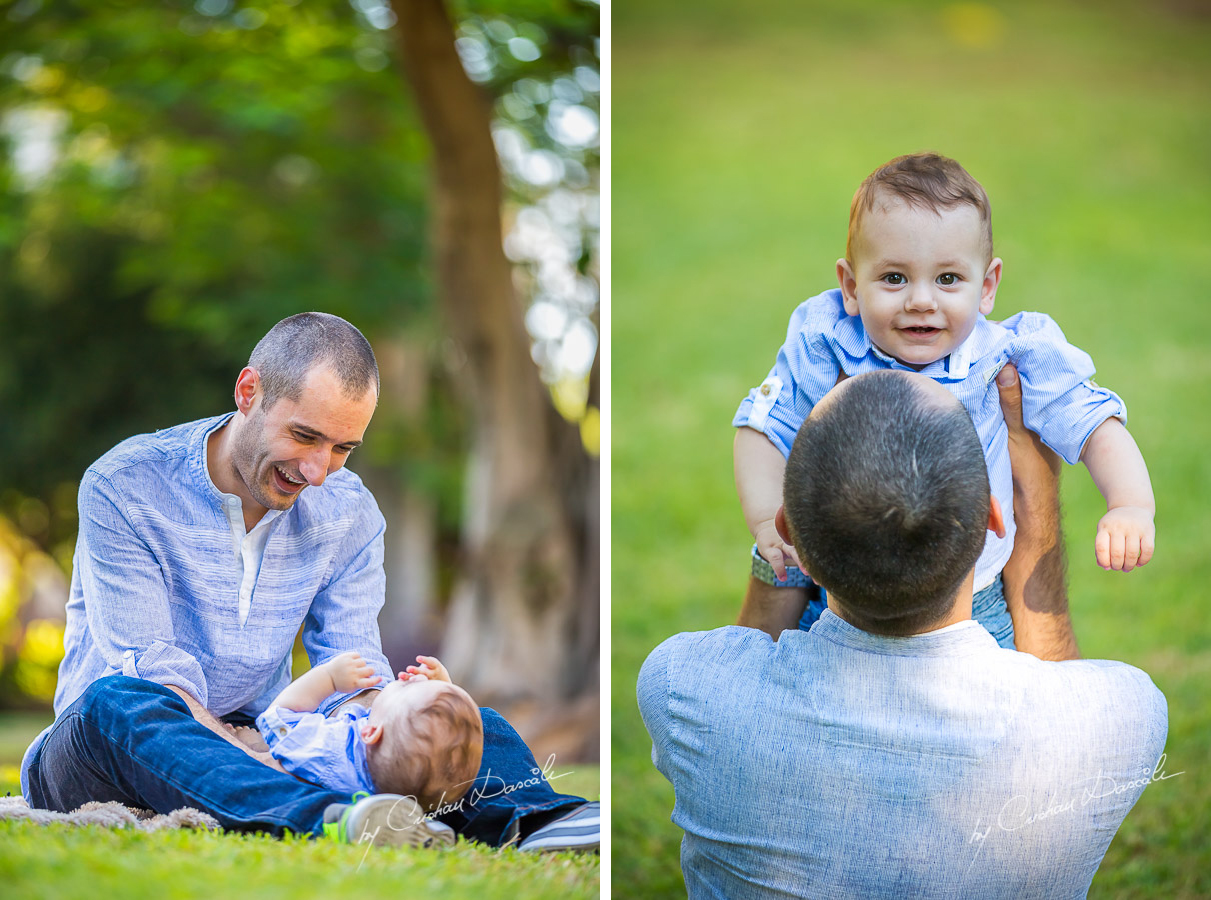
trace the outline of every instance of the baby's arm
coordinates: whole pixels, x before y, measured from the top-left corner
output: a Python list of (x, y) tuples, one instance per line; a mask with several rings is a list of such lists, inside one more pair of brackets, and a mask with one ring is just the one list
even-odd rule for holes
[(1089, 438), (1081, 454), (1081, 458), (1107, 503), (1108, 511), (1099, 522), (1095, 546), (1097, 562), (1102, 568), (1125, 571), (1144, 565), (1153, 557), (1155, 530), (1154, 522), (1155, 503), (1146, 464), (1133, 438), (1118, 419), (1110, 418), (1101, 424)]
[(783, 541), (774, 524), (775, 515), (782, 503), (783, 480), (785, 461), (781, 453), (765, 435), (749, 427), (738, 427), (734, 442), (734, 468), (737, 491), (746, 523), (755, 540), (759, 552), (771, 565), (779, 579), (785, 579), (787, 565), (801, 566), (793, 547)]
[(355, 650), (341, 654), (312, 669), (288, 685), (274, 700), (271, 705), (302, 712), (315, 711), (326, 698), (339, 691), (350, 691), (372, 687), (382, 680)]
[(406, 674), (412, 676), (420, 676), (430, 680), (437, 680), (452, 683), (449, 673), (444, 666), (436, 657), (419, 655), (416, 659), (420, 666), (412, 665), (406, 667), (406, 671), (399, 674), (402, 679)]

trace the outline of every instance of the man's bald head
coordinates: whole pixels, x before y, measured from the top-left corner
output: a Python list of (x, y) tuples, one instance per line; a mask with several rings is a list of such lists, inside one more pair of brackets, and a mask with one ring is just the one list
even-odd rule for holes
[(989, 519), (990, 493), (983, 450), (967, 412), (951, 394), (931, 379), (905, 372), (875, 372), (845, 380), (817, 405), (799, 432), (787, 464), (784, 485), (784, 512), (796, 549), (815, 580), (840, 602), (855, 624), (871, 632), (894, 635), (919, 633), (949, 612), (959, 587), (982, 551)]

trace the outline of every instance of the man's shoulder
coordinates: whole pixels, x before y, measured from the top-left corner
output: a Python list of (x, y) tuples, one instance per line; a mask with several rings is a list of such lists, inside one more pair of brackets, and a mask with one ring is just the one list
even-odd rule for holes
[(188, 459), (191, 450), (201, 435), (219, 423), (227, 414), (188, 422), (151, 432), (134, 435), (122, 441), (100, 457), (89, 468), (88, 473), (112, 481), (118, 478), (127, 477), (148, 466), (170, 466), (177, 465)]
[(1030, 708), (1040, 711), (1047, 708), (1049, 717), (1064, 720), (1071, 729), (1079, 722), (1090, 728), (1117, 731), (1128, 725), (1167, 727), (1167, 700), (1146, 672), (1127, 663), (1108, 660), (1076, 660), (1060, 662), (1045, 662), (1024, 654), (1018, 654), (1015, 661), (1019, 663), (1020, 677), (1035, 696)]
[(770, 636), (762, 630), (732, 625), (708, 631), (678, 633), (666, 639), (650, 653), (641, 670), (641, 679), (657, 677), (662, 673), (667, 677), (690, 667), (696, 671), (719, 666), (726, 667), (772, 655), (777, 647)]

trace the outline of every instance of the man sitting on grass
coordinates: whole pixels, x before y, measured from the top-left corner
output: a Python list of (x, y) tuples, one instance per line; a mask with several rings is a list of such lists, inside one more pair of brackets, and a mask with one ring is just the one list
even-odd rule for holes
[[(115, 801), (164, 813), (188, 805), (213, 815), (226, 829), (319, 835), (328, 823), (349, 841), (420, 845), (449, 842), (449, 829), (492, 845), (520, 842), (520, 849), (596, 849), (599, 825), (598, 805), (552, 791), (520, 737), (498, 713), (483, 708), (483, 765), (469, 796), (432, 823), (421, 814), (403, 816), (395, 795), (352, 797), (271, 769), (272, 755), (245, 747), (224, 724), (250, 725), (290, 681), (291, 648), (299, 631), (313, 666), (356, 650), (387, 683), (395, 678), (381, 648), (377, 617), (384, 601), (384, 520), (372, 495), (344, 463), (361, 441), (378, 402), (379, 374), (371, 346), (353, 325), (331, 314), (303, 313), (278, 322), (258, 344), (235, 382), (235, 411), (126, 440), (89, 467), (79, 489), (80, 526), (52, 726), (37, 737), (22, 760), (22, 793), (32, 807), (68, 812), (89, 801)], [(344, 692), (326, 699), (319, 711), (330, 715), (346, 703), (370, 703), (367, 697)]]
[[(673, 821), (685, 831), (681, 860), (690, 898), (801, 897), (1083, 898), (1115, 832), (1155, 772), (1167, 732), (1166, 701), (1144, 672), (1122, 663), (1076, 660), (1053, 662), (1000, 646), (971, 616), (974, 569), (988, 531), (1004, 529), (999, 504), (991, 495), (981, 446), (969, 416), (945, 387), (914, 373), (878, 371), (843, 381), (816, 406), (798, 434), (788, 461), (779, 521), (787, 539), (828, 594), (828, 608), (809, 631), (783, 631), (776, 643), (765, 631), (737, 626), (669, 638), (647, 658), (638, 681), (639, 706), (653, 742), (653, 761), (676, 789)], [(1018, 455), (1012, 459), (1027, 509), (1046, 508), (1055, 494), (1047, 461)], [(998, 382), (1014, 448), (1030, 443), (1021, 423), (1020, 394), (1011, 370)], [(1022, 519), (1018, 550), (1048, 543), (1029, 529), (1056, 517), (1031, 515)]]

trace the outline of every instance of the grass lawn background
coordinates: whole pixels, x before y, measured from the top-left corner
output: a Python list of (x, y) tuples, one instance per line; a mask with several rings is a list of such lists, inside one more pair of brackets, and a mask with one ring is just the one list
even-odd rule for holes
[(849, 203), (856, 186), (874, 167), (901, 153), (930, 148), (961, 160), (992, 196), (995, 245), (1006, 266), (994, 319), (1028, 308), (1048, 312), (1096, 362), (1099, 382), (1119, 392), (1128, 404), (1131, 429), (1149, 464), (1158, 503), (1155, 562), (1133, 574), (1103, 573), (1093, 563), (1093, 536), (1104, 506), (1083, 466), (1067, 470), (1063, 487), (1073, 616), (1084, 655), (1125, 660), (1146, 670), (1169, 699), (1168, 772), (1183, 775), (1150, 786), (1123, 825), (1093, 883), (1090, 897), (1211, 897), (1211, 619), (1206, 610), (1211, 557), (1211, 306), (1206, 293), (1211, 224), (1210, 24), (1202, 4), (979, 4), (701, 0), (690, 7), (668, 0), (618, 0), (612, 4), (612, 536), (613, 896), (653, 898), (683, 896), (671, 788), (650, 764), (650, 744), (634, 703), (635, 677), (647, 652), (669, 634), (734, 622), (745, 582), (749, 541), (732, 486), (730, 419), (742, 396), (768, 372), (795, 304), (835, 284), (834, 261), (843, 254)]
[[(167, 831), (151, 835), (96, 827), (41, 826), (0, 821), (0, 897), (7, 899), (112, 897), (133, 900), (211, 900), (240, 896), (252, 900), (282, 900), (428, 896), (445, 900), (488, 900), (598, 898), (600, 860), (596, 854), (524, 854), (460, 842), (454, 850), (440, 851), (339, 845), (327, 840), (281, 840), (259, 835)], [(0, 794), (19, 794), (19, 762), (28, 743), (50, 720), (49, 715), (4, 713), (0, 715)], [(555, 766), (554, 789), (598, 800), (600, 794), (598, 766), (563, 764)]]

